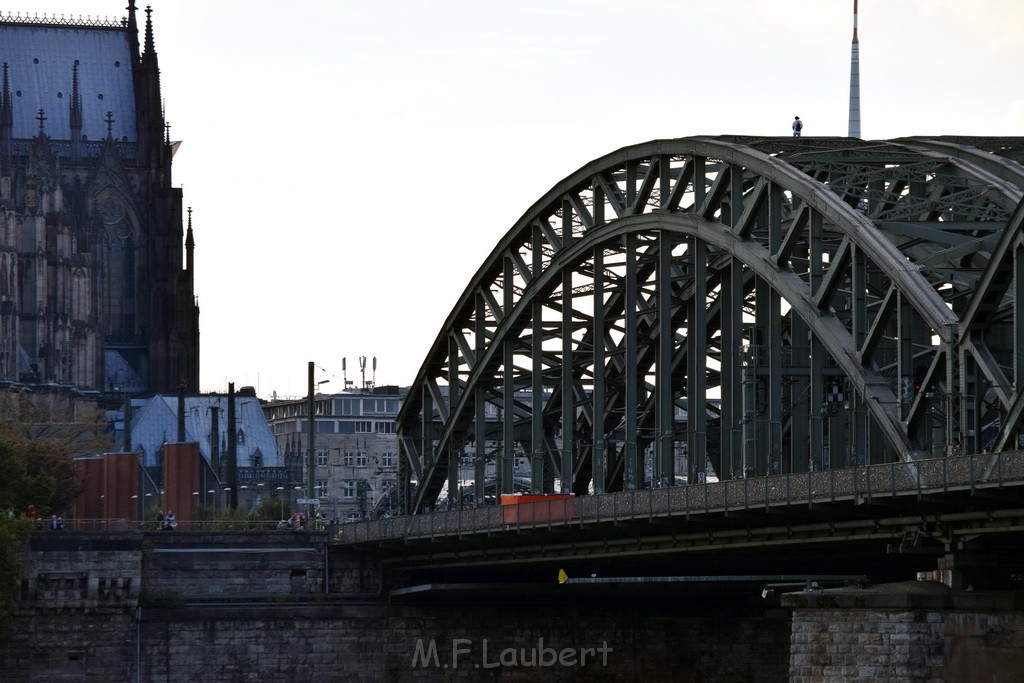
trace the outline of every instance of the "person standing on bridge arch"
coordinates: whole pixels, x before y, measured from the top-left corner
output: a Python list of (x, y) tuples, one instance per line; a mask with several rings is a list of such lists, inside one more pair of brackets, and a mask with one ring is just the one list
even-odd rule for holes
[(793, 137), (801, 137), (801, 133), (803, 124), (799, 116), (795, 116), (792, 125)]

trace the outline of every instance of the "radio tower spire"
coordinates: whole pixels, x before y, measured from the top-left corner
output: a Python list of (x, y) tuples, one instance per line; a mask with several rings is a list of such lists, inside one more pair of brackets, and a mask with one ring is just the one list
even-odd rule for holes
[(851, 65), (849, 107), (849, 121), (848, 136), (852, 138), (861, 138), (860, 113), (859, 70), (859, 43), (857, 30), (858, 12), (858, 0), (854, 0), (853, 27), (853, 34), (851, 52)]

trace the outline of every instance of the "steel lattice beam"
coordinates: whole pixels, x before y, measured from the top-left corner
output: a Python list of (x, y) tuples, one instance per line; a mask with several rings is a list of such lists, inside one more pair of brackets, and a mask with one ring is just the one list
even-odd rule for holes
[[(428, 509), (447, 485), (450, 505), (458, 505), (460, 481), (472, 479), (475, 500), (484, 497), (488, 457), (494, 460), (498, 491), (512, 492), (515, 457), (531, 458), (533, 490), (587, 493), (676, 484), (676, 476), (701, 477), (706, 457), (720, 476), (892, 460), (1007, 443), (1016, 435), (1024, 401), (1016, 387), (1024, 365), (1024, 328), (1013, 304), (1022, 287), (1021, 197), (1024, 179), (1019, 139), (910, 139), (878, 143), (847, 139), (722, 137), (655, 141), (619, 150), (588, 164), (558, 184), (523, 215), (485, 261), (447, 318), (398, 417), (405, 497), (412, 512)], [(473, 466), (459, 471), (468, 444), (472, 444)], [(677, 466), (684, 449), (689, 463), (687, 472)]]

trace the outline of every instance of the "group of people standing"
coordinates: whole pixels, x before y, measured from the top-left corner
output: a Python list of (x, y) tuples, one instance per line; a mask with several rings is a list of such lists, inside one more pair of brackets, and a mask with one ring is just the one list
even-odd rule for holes
[[(35, 506), (30, 503), (25, 510), (24, 516), (32, 522), (37, 530), (44, 530), (44, 519), (40, 517)], [(48, 529), (56, 531), (64, 529), (64, 521), (62, 515), (52, 514), (48, 522)], [(14, 509), (7, 508), (6, 515), (8, 519), (13, 519), (15, 515)]]

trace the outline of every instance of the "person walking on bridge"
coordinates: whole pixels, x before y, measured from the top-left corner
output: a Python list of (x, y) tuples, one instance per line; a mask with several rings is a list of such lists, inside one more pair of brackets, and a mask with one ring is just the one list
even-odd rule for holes
[(803, 124), (799, 116), (795, 116), (794, 120), (792, 124), (793, 137), (801, 137), (801, 133)]

